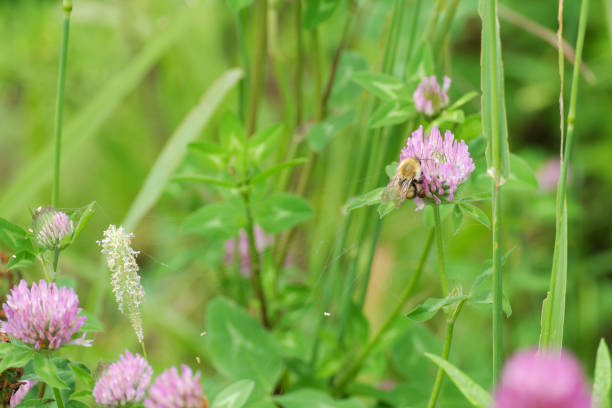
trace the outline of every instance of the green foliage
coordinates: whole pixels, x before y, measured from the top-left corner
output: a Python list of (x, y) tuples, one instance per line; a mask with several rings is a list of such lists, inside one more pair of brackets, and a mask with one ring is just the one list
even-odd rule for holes
[(272, 233), (277, 233), (288, 229), (310, 218), (314, 215), (314, 211), (311, 205), (299, 196), (285, 193), (276, 193), (257, 203), (254, 209), (254, 216), (257, 223), (266, 231)]
[(158, 157), (142, 187), (127, 213), (123, 224), (126, 229), (131, 231), (156, 202), (186, 153), (188, 144), (198, 136), (222, 100), (242, 76), (241, 70), (230, 70), (217, 80), (204, 94), (197, 106), (189, 113), (170, 139)]
[(328, 395), (318, 390), (306, 388), (277, 397), (276, 400), (286, 408), (358, 408), (362, 408), (365, 406), (360, 401), (355, 399), (341, 400), (335, 400)]
[(410, 319), (420, 322), (426, 321), (434, 317), (437, 312), (446, 307), (458, 304), (461, 301), (468, 298), (468, 296), (458, 296), (448, 294), (450, 295), (443, 299), (430, 298), (421, 304), (420, 304), (406, 315)]
[(609, 408), (610, 404), (610, 392), (612, 380), (612, 370), (609, 350), (604, 339), (602, 338), (599, 344), (596, 357), (594, 378), (593, 391), (593, 395), (594, 405), (603, 408)]
[(236, 380), (247, 378), (252, 380), (268, 392), (273, 389), (282, 372), (284, 364), (279, 353), (279, 347), (272, 335), (266, 331), (255, 319), (234, 303), (224, 298), (217, 298), (208, 305), (206, 314), (207, 328), (206, 345), (211, 360), (216, 369), (225, 376), (231, 379)]
[(255, 383), (250, 380), (242, 380), (231, 384), (225, 388), (217, 395), (212, 403), (211, 408), (242, 408), (246, 403), (254, 389)]
[(452, 364), (435, 355), (428, 353), (424, 354), (437, 365), (442, 368), (469, 402), (475, 407), (484, 408), (490, 407), (492, 400), (490, 395), (479, 385), (464, 373)]

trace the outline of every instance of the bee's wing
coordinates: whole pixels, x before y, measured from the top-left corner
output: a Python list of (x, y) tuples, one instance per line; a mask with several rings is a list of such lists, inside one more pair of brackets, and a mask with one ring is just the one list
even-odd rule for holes
[(388, 184), (385, 188), (382, 193), (381, 200), (382, 203), (392, 202), (396, 203), (401, 203), (401, 196), (400, 192), (399, 187), (400, 176), (394, 175), (390, 180)]

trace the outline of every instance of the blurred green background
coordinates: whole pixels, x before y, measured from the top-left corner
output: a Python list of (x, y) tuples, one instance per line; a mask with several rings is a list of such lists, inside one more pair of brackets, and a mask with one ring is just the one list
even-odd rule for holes
[[(108, 287), (108, 275), (95, 242), (109, 223), (121, 223), (163, 145), (213, 81), (229, 68), (240, 66), (234, 18), (224, 1), (75, 0), (66, 81), (65, 130), (79, 120), (86, 124), (101, 121), (86, 132), (65, 132), (60, 207), (75, 208), (96, 200), (96, 213), (77, 243), (64, 253), (61, 266), (64, 276), (74, 277), (84, 308), (97, 313), (106, 325), (106, 332), (96, 334), (93, 350), (77, 350), (78, 358), (94, 366), (100, 360), (113, 360), (126, 348), (136, 349), (136, 341), (127, 321), (117, 311)], [(612, 193), (612, 1), (592, 0), (584, 52), (586, 74), (581, 78), (576, 125), (576, 141), (571, 164), (568, 291), (565, 341), (591, 373), (599, 337), (612, 338), (612, 226), (610, 204)], [(52, 163), (50, 159), (24, 172), (52, 141), (61, 19), (59, 2), (46, 0), (1, 0), (0, 11), (0, 216), (25, 226), (29, 224), (29, 209), (50, 203)], [(183, 232), (180, 224), (192, 212), (213, 198), (200, 186), (170, 182), (159, 202), (134, 230), (146, 297), (144, 320), (149, 357), (155, 369), (182, 362), (201, 367), (207, 379), (214, 377), (202, 338), (206, 303), (222, 290), (220, 275), (223, 246)], [(559, 84), (556, 48), (528, 30), (536, 24), (553, 36), (557, 26), (556, 1), (502, 0), (501, 25), (510, 149), (526, 160), (537, 173), (559, 155)], [(506, 352), (537, 345), (541, 305), (549, 280), (554, 237), (554, 192), (542, 179), (538, 189), (509, 184), (504, 197), (504, 250), (514, 249), (504, 266), (504, 280), (514, 313), (504, 323)], [(289, 281), (317, 283), (326, 272), (325, 257), (340, 224), (339, 210), (345, 201), (345, 161), (350, 160), (351, 143), (363, 121), (361, 117), (336, 137), (317, 163), (306, 198), (315, 206), (316, 216), (300, 226), (299, 238), (291, 252), (293, 267)], [(416, 264), (427, 230), (422, 216), (409, 203), (385, 221), (368, 292), (366, 313), (372, 327), (378, 327), (393, 305)], [(480, 21), (475, 0), (462, 0), (450, 32), (450, 59), (439, 71), (452, 77), (451, 100), (480, 87)], [(270, 46), (263, 87), (264, 100), (259, 119), (261, 125), (283, 121), (287, 107), (274, 72), (279, 65), (292, 74), (296, 53), (290, 9), (292, 1), (278, 1), (271, 7)], [(490, 352), (490, 309), (466, 307), (456, 326), (452, 359), (483, 384), (488, 383), (489, 357), (473, 358)], [(467, 218), (462, 229), (446, 241), (450, 283), (468, 288), (490, 258), (490, 232), (483, 226)], [(379, 70), (381, 42), (389, 23), (390, 0), (359, 1), (347, 52), (373, 70)], [(319, 26), (325, 79), (338, 43), (348, 7), (343, 3), (330, 20)], [(416, 302), (438, 293), (436, 259), (431, 254)], [(565, 38), (574, 45), (580, 3), (565, 1)], [(226, 109), (236, 110), (237, 89), (233, 90), (199, 138), (216, 140), (218, 116)], [(312, 117), (312, 68), (307, 37), (305, 118)], [(427, 325), (440, 340), (445, 326), (440, 316)], [(432, 5), (424, 4), (418, 30), (423, 31)], [(478, 97), (465, 109), (467, 114), (479, 112)], [(407, 1), (405, 21), (414, 13), (414, 1)], [(23, 271), (31, 279), (39, 278), (36, 269)], [(569, 95), (571, 67), (568, 63), (566, 89)], [(400, 72), (405, 61), (398, 56), (395, 71)], [(405, 364), (395, 375), (408, 376)], [(249, 39), (255, 28), (250, 19)], [(341, 102), (331, 108), (341, 112)], [(79, 116), (89, 108), (91, 116)], [(406, 32), (399, 47), (405, 47)], [(387, 357), (394, 358), (392, 346)]]

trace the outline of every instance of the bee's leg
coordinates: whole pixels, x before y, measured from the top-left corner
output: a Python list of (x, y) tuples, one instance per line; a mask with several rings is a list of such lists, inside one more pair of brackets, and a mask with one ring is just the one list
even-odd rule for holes
[(425, 196), (425, 190), (423, 186), (423, 180), (421, 179), (419, 180), (414, 180), (411, 184), (416, 196), (420, 198), (424, 198)]
[(400, 190), (400, 194), (403, 200), (404, 199), (413, 199), (416, 195), (416, 190), (415, 186), (413, 182), (405, 182)]

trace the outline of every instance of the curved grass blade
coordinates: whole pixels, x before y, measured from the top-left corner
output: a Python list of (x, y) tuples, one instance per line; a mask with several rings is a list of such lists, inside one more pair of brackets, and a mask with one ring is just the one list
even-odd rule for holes
[(243, 75), (241, 69), (231, 69), (218, 79), (206, 92), (198, 104), (187, 116), (166, 144), (149, 173), (143, 185), (131, 206), (123, 222), (123, 226), (130, 232), (138, 223), (157, 201), (165, 187), (187, 152), (187, 145), (196, 139), (226, 95), (238, 82)]
[[(121, 71), (115, 75), (113, 80), (103, 86), (100, 92), (65, 128), (63, 138), (63, 160), (65, 164), (78, 158), (83, 144), (94, 136), (98, 130), (125, 97), (142, 81), (153, 66), (160, 58), (181, 36), (197, 14), (192, 9), (182, 14), (165, 30), (150, 40), (135, 58)], [(48, 145), (21, 170), (19, 174), (3, 193), (0, 202), (0, 211), (4, 216), (9, 217), (31, 204), (35, 195), (51, 178), (53, 172), (49, 170), (49, 163), (53, 163), (54, 143), (52, 140)]]

